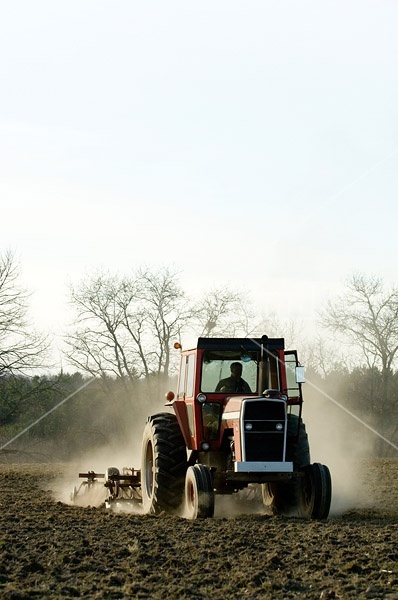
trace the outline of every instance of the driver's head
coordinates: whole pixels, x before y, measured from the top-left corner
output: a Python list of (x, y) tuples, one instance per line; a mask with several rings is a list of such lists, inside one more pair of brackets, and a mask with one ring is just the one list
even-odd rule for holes
[(241, 377), (242, 373), (242, 364), (238, 362), (233, 362), (230, 367), (231, 371), (231, 376), (237, 379), (238, 379)]

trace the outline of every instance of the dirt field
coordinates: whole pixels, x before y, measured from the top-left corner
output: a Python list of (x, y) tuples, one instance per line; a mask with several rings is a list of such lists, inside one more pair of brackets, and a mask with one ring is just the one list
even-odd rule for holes
[(362, 502), (356, 508), (322, 522), (309, 522), (298, 519), (277, 518), (266, 514), (242, 515), (227, 518), (219, 514), (213, 519), (193, 522), (177, 517), (166, 516), (152, 517), (133, 514), (113, 514), (100, 508), (71, 506), (57, 500), (58, 488), (67, 468), (59, 465), (0, 465), (0, 597), (12, 600), (34, 598), (102, 598), (209, 599), (241, 598), (258, 599), (291, 598), (379, 598), (398, 599), (398, 460), (371, 461), (365, 469), (372, 506), (364, 507)]

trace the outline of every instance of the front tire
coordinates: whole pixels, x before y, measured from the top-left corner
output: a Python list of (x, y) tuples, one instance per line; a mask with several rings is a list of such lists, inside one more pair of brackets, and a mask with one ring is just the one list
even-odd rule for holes
[[(262, 484), (262, 489), (263, 505), (270, 507), (273, 515), (290, 516), (296, 516), (300, 514), (302, 503), (302, 478), (295, 477), (290, 480), (286, 481), (271, 482)], [(289, 415), (288, 420), (286, 459), (293, 462), (295, 470), (310, 464), (310, 451), (308, 437), (304, 423), (301, 420), (299, 429), (299, 417), (296, 415)]]
[(272, 487), (272, 483), (268, 482), (270, 483), (267, 483), (261, 484), (262, 498), (263, 505), (267, 507), (272, 507), (274, 500), (274, 488)]
[(302, 493), (300, 511), (300, 516), (315, 519), (326, 519), (329, 515), (332, 493), (332, 485), (330, 472), (327, 466), (315, 462), (314, 464), (308, 465), (303, 469), (304, 473), (304, 477), (302, 480)]
[(185, 442), (175, 415), (168, 413), (160, 413), (149, 417), (143, 433), (142, 448), (141, 477), (142, 505), (144, 514), (158, 514), (163, 511), (174, 512), (181, 503), (183, 498), (185, 475), (187, 468), (187, 458)]
[(214, 492), (212, 476), (210, 469), (206, 466), (201, 464), (197, 464), (189, 467), (186, 473), (185, 490), (185, 516), (190, 519), (213, 517), (214, 513)]

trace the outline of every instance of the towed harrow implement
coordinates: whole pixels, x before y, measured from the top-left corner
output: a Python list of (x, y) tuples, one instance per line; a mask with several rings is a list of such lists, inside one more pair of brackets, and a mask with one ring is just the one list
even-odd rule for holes
[(85, 478), (78, 487), (75, 486), (71, 494), (71, 501), (74, 502), (87, 496), (92, 492), (99, 491), (105, 491), (106, 495), (105, 502), (105, 508), (110, 509), (118, 507), (119, 508), (124, 504), (140, 508), (142, 503), (140, 471), (130, 468), (123, 468), (121, 473), (117, 467), (108, 467), (104, 473), (97, 473), (94, 471), (83, 472), (79, 473), (79, 478)]

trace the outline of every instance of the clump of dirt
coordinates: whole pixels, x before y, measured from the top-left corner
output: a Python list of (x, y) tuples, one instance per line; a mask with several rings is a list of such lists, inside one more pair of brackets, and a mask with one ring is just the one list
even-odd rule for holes
[(278, 598), (385, 598), (398, 600), (397, 540), (398, 536), (398, 460), (370, 460), (361, 471), (369, 497), (342, 515), (323, 521), (281, 518), (259, 513), (192, 521), (174, 516), (149, 516), (133, 514), (115, 514), (100, 507), (71, 506), (59, 500), (59, 482), (70, 478), (69, 465), (0, 465), (0, 597), (17, 600), (32, 598), (175, 598), (203, 600), (229, 597), (257, 599)]

